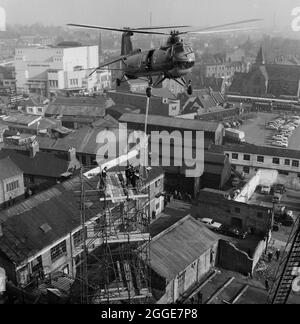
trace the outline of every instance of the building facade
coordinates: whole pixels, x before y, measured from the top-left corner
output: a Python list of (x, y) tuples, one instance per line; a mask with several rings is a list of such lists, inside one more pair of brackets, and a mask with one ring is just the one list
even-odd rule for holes
[(0, 207), (12, 205), (15, 201), (17, 199), (24, 195), (25, 191), (24, 186), (23, 173), (11, 159), (7, 157), (0, 160)]
[(47, 95), (50, 91), (65, 90), (90, 90), (97, 86), (97, 74), (93, 74), (90, 78), (89, 76), (91, 69), (95, 69), (98, 65), (99, 60), (98, 53), (98, 46), (81, 46), (80, 44), (68, 45), (61, 44), (61, 46), (47, 47), (37, 47), (17, 48), (15, 54), (16, 87), (18, 92), (23, 93), (37, 93)]
[[(235, 169), (237, 171), (241, 173), (247, 178), (252, 178), (259, 169), (264, 169), (277, 170), (281, 179), (288, 187), (297, 188), (300, 186), (300, 156), (299, 151), (286, 149), (268, 147), (264, 147), (248, 144), (244, 145), (236, 144), (230, 144), (222, 147), (221, 149), (228, 157), (231, 164)], [(220, 148), (213, 147), (213, 151), (220, 150)]]

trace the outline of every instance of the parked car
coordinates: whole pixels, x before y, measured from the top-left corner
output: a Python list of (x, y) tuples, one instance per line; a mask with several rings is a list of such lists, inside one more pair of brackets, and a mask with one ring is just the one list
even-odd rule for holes
[(279, 141), (275, 141), (270, 144), (273, 146), (282, 147), (286, 148), (289, 146), (287, 145), (289, 144), (285, 143)]
[(220, 233), (225, 235), (239, 238), (244, 239), (247, 237), (248, 233), (244, 231), (244, 230), (237, 227), (228, 226), (224, 225), (222, 225), (218, 231)]
[(280, 203), (280, 202), (282, 199), (282, 194), (277, 192), (275, 192), (273, 196), (272, 201), (274, 203)]
[(207, 226), (210, 229), (214, 231), (218, 231), (221, 228), (222, 224), (214, 221), (213, 219), (207, 218), (204, 218), (200, 219), (200, 222)]
[(275, 184), (273, 188), (274, 193), (278, 193), (283, 194), (286, 190), (284, 185), (282, 184)]
[(260, 192), (263, 194), (269, 195), (271, 190), (271, 187), (270, 186), (262, 185), (260, 189)]
[(280, 222), (283, 226), (287, 226), (288, 227), (293, 225), (295, 221), (293, 213), (291, 210), (286, 210), (286, 209), (281, 213), (275, 213), (275, 217), (274, 218), (276, 222)]

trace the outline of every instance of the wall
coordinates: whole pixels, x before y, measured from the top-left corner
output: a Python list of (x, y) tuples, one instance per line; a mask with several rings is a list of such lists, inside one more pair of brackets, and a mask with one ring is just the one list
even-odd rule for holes
[(250, 205), (232, 200), (225, 199), (225, 191), (223, 196), (207, 193), (202, 190), (200, 193), (198, 202), (193, 205), (192, 210), (192, 215), (197, 218), (205, 218), (203, 217), (211, 218), (215, 221), (228, 226), (232, 225), (237, 226), (237, 222), (239, 226), (246, 230), (250, 228), (257, 234), (264, 234), (268, 231), (270, 222), (271, 214), (268, 207), (254, 205)]
[(254, 270), (264, 251), (266, 246), (266, 242), (262, 240), (258, 244), (254, 252), (253, 256), (249, 255), (245, 252), (237, 248), (234, 244), (224, 240), (220, 240), (219, 247), (218, 262), (218, 266), (227, 270), (238, 272), (244, 275), (253, 274)]
[(253, 259), (251, 259), (247, 253), (238, 249), (235, 245), (227, 241), (220, 240), (219, 245), (219, 249), (218, 266), (224, 269), (236, 272), (242, 273), (243, 275), (247, 275), (248, 273), (252, 273), (253, 263)]
[[(25, 191), (24, 186), (23, 174), (19, 174), (14, 177), (0, 181), (0, 205), (6, 202), (10, 201), (11, 198), (13, 200), (23, 195)], [(14, 181), (18, 181), (19, 183), (19, 187), (9, 192), (6, 191), (6, 186), (9, 182), (10, 183)]]

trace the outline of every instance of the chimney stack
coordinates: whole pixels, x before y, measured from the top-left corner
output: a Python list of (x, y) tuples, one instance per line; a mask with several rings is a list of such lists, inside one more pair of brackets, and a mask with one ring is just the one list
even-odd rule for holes
[(68, 161), (71, 162), (75, 161), (76, 159), (76, 149), (74, 147), (70, 147), (68, 151)]
[(35, 158), (37, 152), (39, 152), (39, 143), (35, 140), (30, 144), (29, 149), (29, 154), (30, 158)]

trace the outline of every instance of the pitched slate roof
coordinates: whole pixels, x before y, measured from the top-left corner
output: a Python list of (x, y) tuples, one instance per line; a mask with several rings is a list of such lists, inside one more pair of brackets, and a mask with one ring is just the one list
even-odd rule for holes
[(20, 168), (13, 162), (13, 160), (6, 156), (5, 157), (1, 156), (3, 157), (0, 156), (0, 180), (5, 180), (18, 175), (22, 174), (22, 172)]
[[(28, 258), (33, 256), (44, 248), (54, 243), (68, 234), (80, 226), (80, 218), (78, 212), (78, 201), (74, 194), (74, 190), (79, 187), (79, 178), (74, 178), (30, 198), (10, 208), (0, 212), (0, 221), (2, 225), (3, 236), (0, 239), (0, 248), (14, 263), (19, 264)], [(52, 228), (46, 233), (40, 228), (45, 224)], [(87, 220), (94, 215), (87, 208), (86, 218)]]
[[(37, 137), (37, 140), (42, 150), (46, 150), (61, 151), (65, 152), (69, 150), (70, 147), (74, 147), (77, 153), (81, 153), (93, 155), (96, 155), (100, 147), (105, 144), (101, 143), (98, 143), (100, 139), (103, 139), (105, 136), (105, 127), (84, 127), (70, 134), (63, 138), (54, 139), (46, 137), (40, 136)], [(114, 133), (116, 137), (117, 143), (117, 147), (119, 142), (119, 129), (112, 128), (114, 129), (109, 130)], [(120, 139), (125, 142), (128, 139), (124, 138)], [(114, 143), (108, 143), (112, 145), (116, 143)], [(101, 133), (103, 136), (101, 137)]]
[(63, 174), (68, 171), (69, 162), (65, 160), (61, 159), (50, 153), (41, 152), (37, 152), (34, 158), (29, 158), (29, 152), (25, 151), (16, 151), (8, 149), (2, 149), (0, 152), (0, 159), (4, 157), (9, 157), (19, 168), (24, 174), (54, 178), (59, 178)]
[(218, 236), (205, 227), (205, 226), (191, 216), (189, 215), (173, 225), (169, 228), (152, 239), (150, 243), (151, 256), (150, 265), (153, 270), (162, 277), (170, 281), (183, 271), (192, 263), (208, 250), (212, 248), (218, 241)]
[[(215, 132), (219, 126), (219, 123), (215, 122), (211, 122), (195, 120), (188, 120), (180, 118), (168, 117), (163, 116), (159, 115), (148, 115), (148, 125), (164, 127), (179, 129), (200, 131)], [(145, 122), (145, 114), (130, 114), (124, 113), (119, 120), (121, 122), (144, 124)]]

